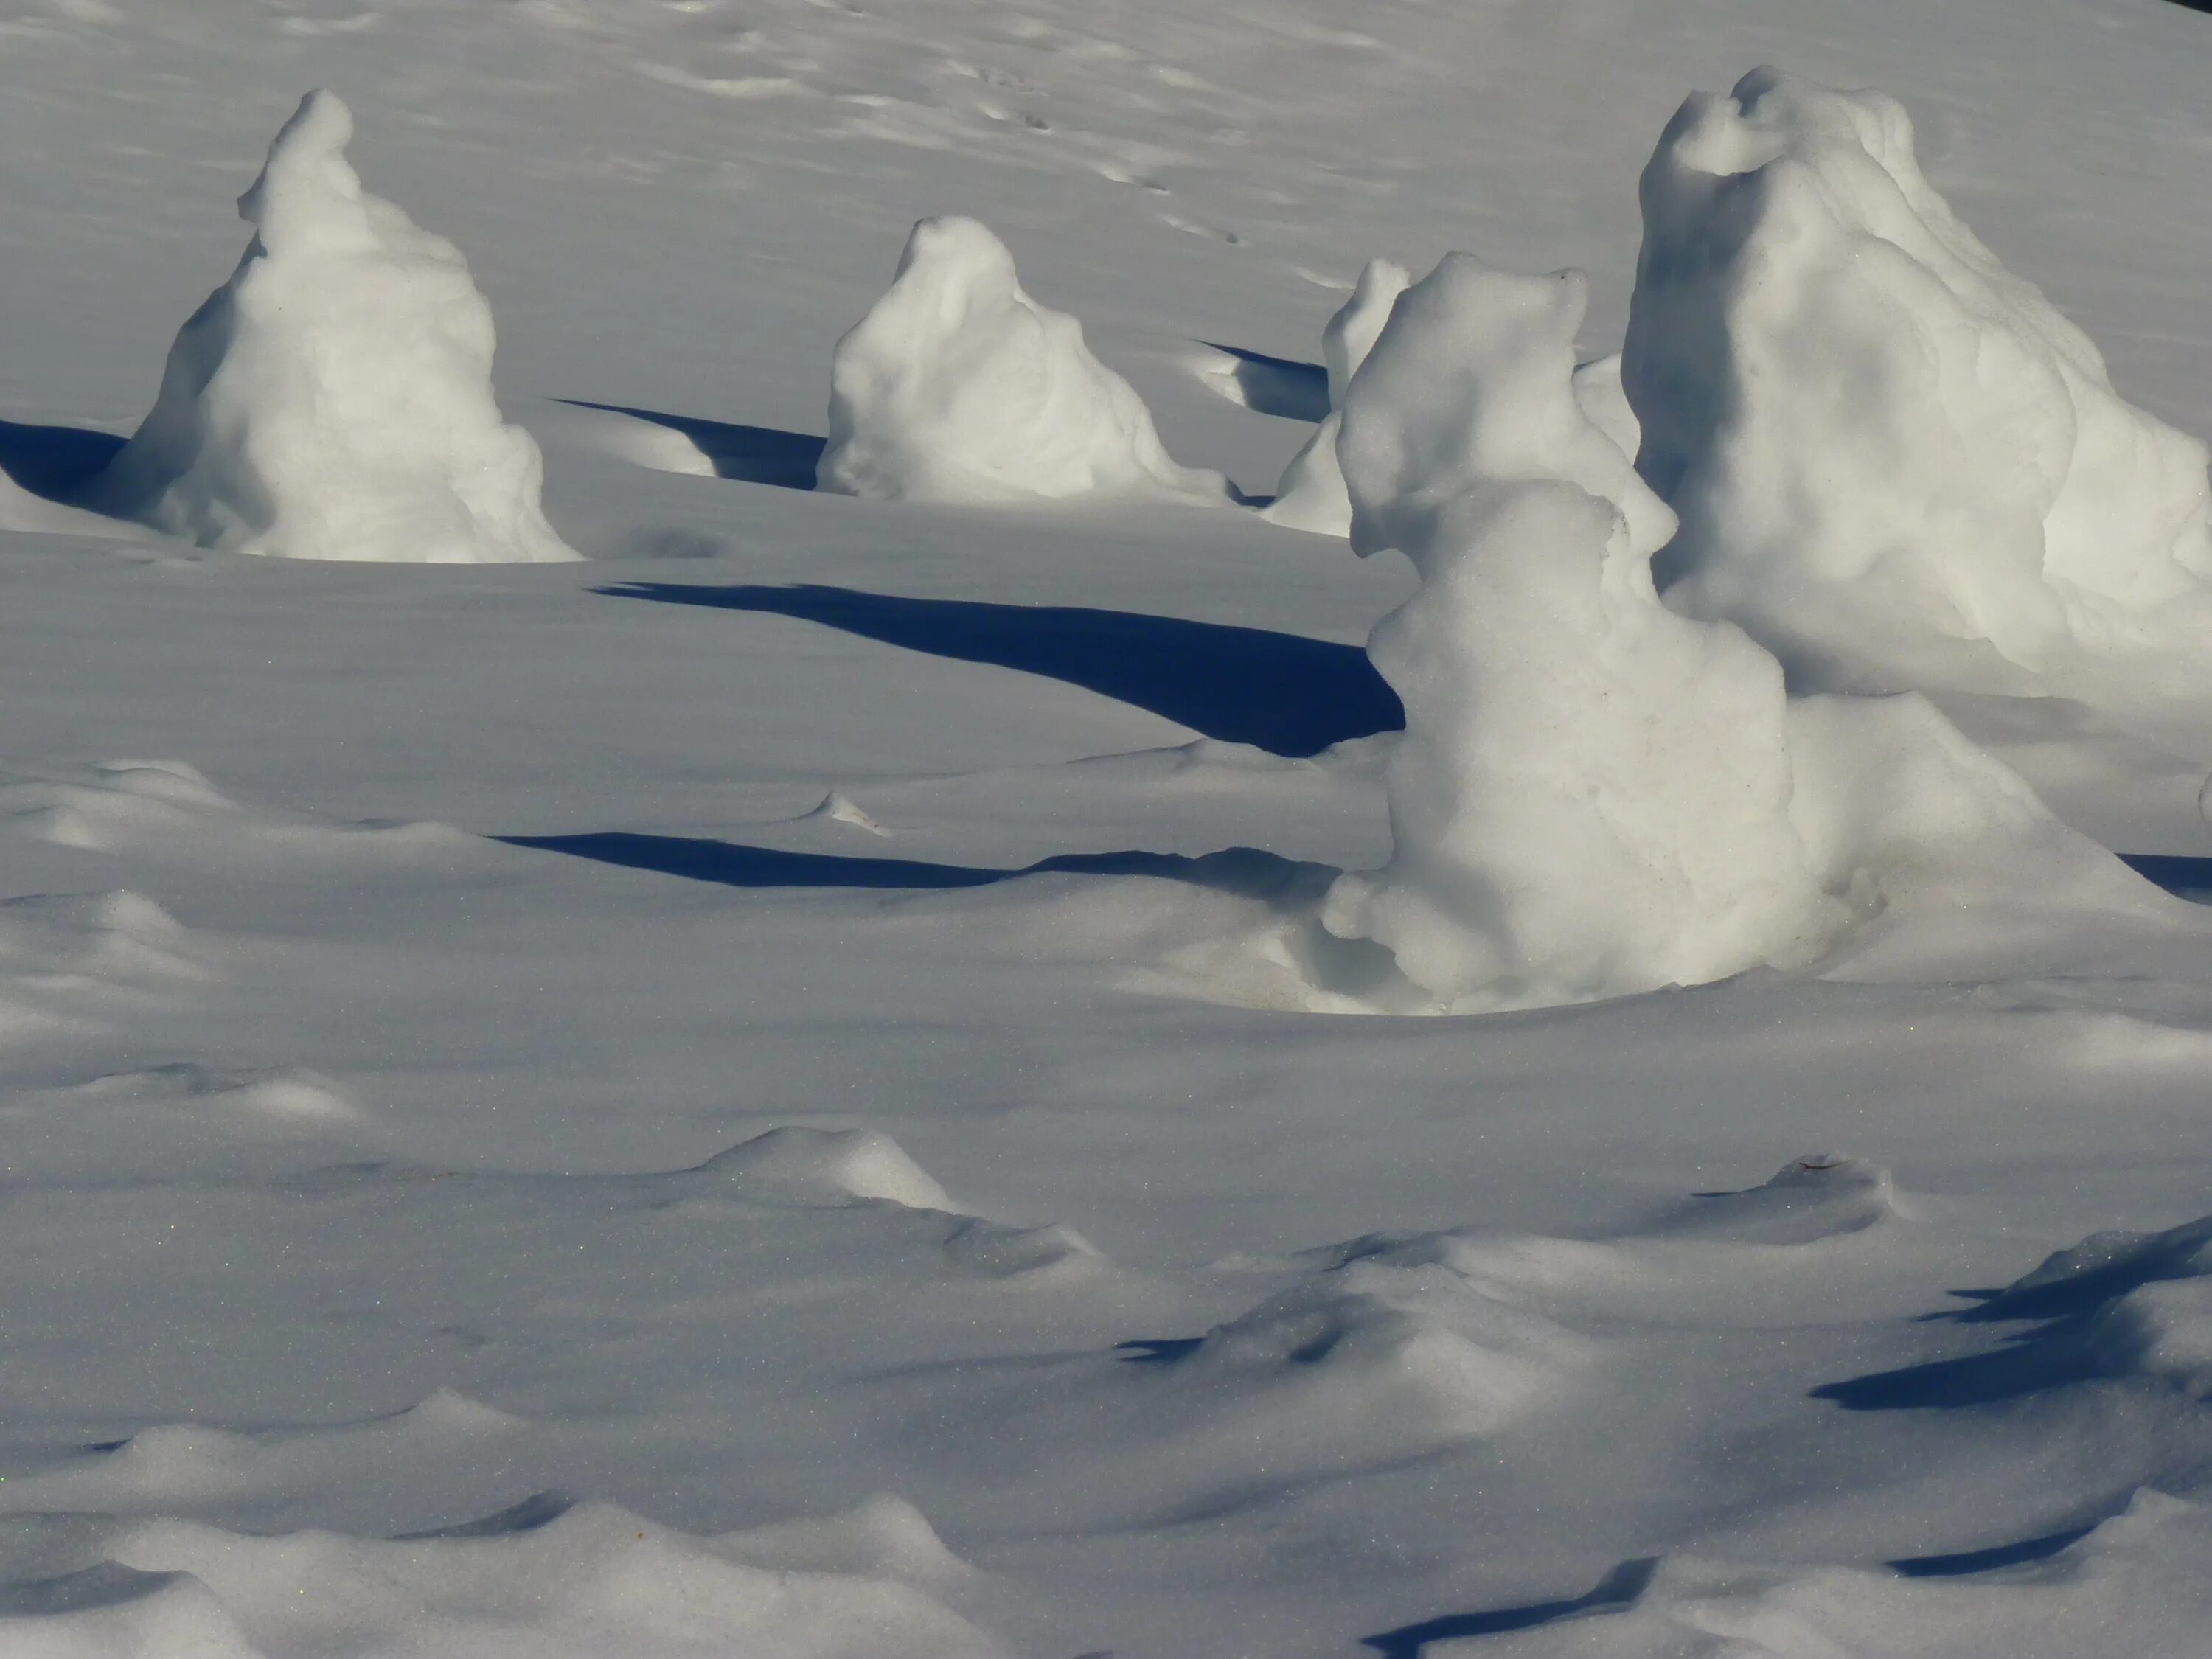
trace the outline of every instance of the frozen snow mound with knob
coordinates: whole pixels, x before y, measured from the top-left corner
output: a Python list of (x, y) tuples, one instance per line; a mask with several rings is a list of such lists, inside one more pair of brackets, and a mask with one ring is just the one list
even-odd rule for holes
[(1336, 452), (1346, 392), (1388, 319), (1397, 297), (1411, 284), (1409, 272), (1395, 262), (1378, 258), (1367, 262), (1349, 298), (1324, 326), (1322, 349), (1332, 410), (1283, 472), (1275, 500), (1261, 514), (1272, 522), (1317, 533), (1342, 536), (1348, 533), (1352, 509)]
[(92, 505), (209, 548), (295, 558), (447, 563), (575, 560), (540, 508), (542, 459), (532, 438), (503, 422), (489, 380), (495, 336), (489, 307), (453, 245), (415, 226), (398, 208), (364, 192), (344, 154), (354, 121), (338, 97), (311, 92), (273, 141), (263, 173), (238, 204), (255, 234), (234, 272), (187, 321), (172, 349), (155, 408), (94, 487)]
[(1919, 171), (1905, 111), (1879, 93), (1840, 93), (1761, 68), (1723, 97), (1692, 96), (1669, 124), (1640, 182), (1644, 233), (1624, 356), (1623, 386), (1642, 424), (1641, 472), (1681, 516), (1681, 533), (1664, 560), (1677, 609), (1739, 622), (1813, 685), (2050, 694), (2110, 702), (2197, 695), (2212, 663), (2212, 507), (2204, 445), (2120, 399), (2092, 342), (1978, 241)]
[(1340, 878), (1320, 918), (1329, 935), (1378, 942), (1436, 1012), (1546, 1006), (1710, 981), (1759, 965), (1808, 966), (1880, 910), (1951, 918), (2003, 882), (2086, 907), (2157, 908), (2148, 890), (2105, 854), (2052, 820), (2029, 790), (1916, 696), (1788, 698), (1779, 663), (1734, 624), (1680, 616), (1660, 601), (1650, 562), (1674, 530), (1674, 518), (1577, 400), (1573, 344), (1587, 297), (1582, 276), (1511, 276), (1456, 253), (1403, 295), (1348, 392), (1339, 450), (1351, 495), (1354, 550), (1401, 550), (1420, 571), (1421, 590), (1375, 629), (1369, 654), (1406, 704), (1407, 732), (1385, 769), (1395, 854), (1384, 869)]
[(1010, 252), (988, 228), (971, 218), (926, 218), (913, 228), (890, 288), (837, 344), (833, 361), (828, 442), (817, 471), (819, 489), (878, 499), (972, 503), (1112, 494), (1225, 501), (1231, 493), (1221, 474), (1182, 466), (1166, 453), (1146, 406), (1128, 383), (1091, 355), (1078, 319), (1037, 303), (1021, 287)]

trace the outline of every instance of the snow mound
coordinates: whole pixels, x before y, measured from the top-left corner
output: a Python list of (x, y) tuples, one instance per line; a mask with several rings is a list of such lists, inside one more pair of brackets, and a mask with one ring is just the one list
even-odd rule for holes
[[(1492, 1434), (1553, 1401), (1593, 1354), (1589, 1343), (1549, 1319), (1484, 1294), (1447, 1267), (1356, 1261), (1291, 1287), (1207, 1333), (1189, 1352), (1163, 1369), (1185, 1407), (1224, 1415), (1255, 1432), (1322, 1443), (1373, 1440), (1403, 1448)], [(1381, 1443), (1364, 1448), (1368, 1455), (1387, 1453)]]
[(110, 854), (198, 851), (228, 858), (247, 845), (258, 854), (377, 849), (406, 853), (453, 847), (473, 840), (448, 827), (427, 822), (344, 826), (294, 814), (250, 811), (217, 790), (200, 771), (183, 762), (126, 760), (95, 765), (71, 778), (11, 778), (0, 774), (0, 830), (62, 846)]
[(1368, 261), (1348, 299), (1325, 325), (1322, 344), (1332, 410), (1284, 471), (1275, 500), (1261, 514), (1271, 522), (1316, 533), (1343, 536), (1349, 533), (1352, 509), (1336, 449), (1346, 389), (1386, 323), (1399, 295), (1411, 284), (1410, 275), (1401, 264), (1380, 258)]
[(1840, 93), (1761, 68), (1723, 97), (1692, 96), (1669, 124), (1641, 181), (1644, 232), (1624, 359), (1623, 384), (1642, 423), (1641, 471), (1683, 520), (1666, 562), (1678, 579), (1668, 598), (1688, 613), (1736, 619), (1809, 681), (1847, 688), (2057, 693), (2094, 702), (2188, 695), (2212, 666), (2212, 513), (2205, 446), (2121, 400), (2094, 346), (2030, 284), (2004, 270), (1922, 175), (1904, 109), (1879, 93)]
[(180, 1521), (150, 1522), (123, 1529), (106, 1544), (112, 1562), (135, 1574), (170, 1576), (134, 1581), (173, 1604), (136, 1615), (140, 1646), (94, 1644), (108, 1632), (68, 1626), (83, 1613), (0, 1624), (11, 1651), (92, 1656), (140, 1652), (221, 1656), (357, 1652), (439, 1654), (442, 1659), (583, 1659), (618, 1653), (641, 1659), (705, 1659), (735, 1653), (773, 1653), (797, 1659), (991, 1659), (1009, 1650), (927, 1592), (890, 1576), (749, 1565), (744, 1534), (726, 1540), (663, 1528), (611, 1504), (586, 1504), (541, 1521), (542, 1505), (507, 1526), (457, 1528), (446, 1534), (386, 1540), (307, 1531), (260, 1537)]
[(1674, 520), (1577, 401), (1572, 345), (1586, 297), (1581, 276), (1510, 276), (1456, 253), (1404, 295), (1349, 392), (1339, 450), (1351, 491), (1354, 550), (1401, 550), (1421, 574), (1420, 591), (1374, 629), (1369, 654), (1407, 706), (1407, 732), (1384, 769), (1395, 849), (1388, 866), (1338, 880), (1320, 915), (1331, 939), (1383, 945), (1414, 1000), (1370, 987), (1368, 1006), (1408, 1012), (1549, 1006), (1717, 980), (1757, 966), (1806, 968), (1849, 941), (1853, 974), (1907, 968), (1915, 951), (1990, 935), (2023, 904), (2165, 915), (2173, 908), (2094, 844), (2054, 820), (2027, 787), (1916, 696), (1788, 698), (1778, 661), (1734, 625), (1680, 616), (1659, 599), (1650, 567)]
[(1711, 1195), (1668, 1218), (1659, 1231), (1668, 1236), (1768, 1245), (1797, 1246), (1857, 1234), (1887, 1224), (1905, 1214), (1892, 1173), (1878, 1165), (1838, 1153), (1816, 1153), (1794, 1159), (1761, 1186), (1744, 1191)]
[(354, 122), (341, 100), (320, 91), (308, 94), (272, 143), (263, 173), (238, 204), (255, 234), (234, 275), (188, 319), (172, 349), (154, 410), (91, 489), (90, 505), (207, 547), (292, 558), (452, 563), (575, 560), (539, 507), (543, 463), (534, 440), (503, 422), (491, 391), (494, 324), (460, 253), (446, 240), (416, 228), (398, 208), (364, 193), (344, 155)]
[(1230, 493), (1220, 474), (1181, 466), (1165, 453), (1148, 411), (1131, 386), (1091, 355), (1078, 320), (1039, 304), (1021, 289), (1011, 253), (992, 232), (972, 218), (926, 218), (914, 228), (889, 290), (837, 344), (833, 362), (828, 444), (818, 467), (817, 488), (836, 493), (892, 500), (982, 503), (1107, 493), (1221, 501)]
[(948, 1258), (963, 1269), (989, 1279), (1057, 1284), (1096, 1274), (1109, 1265), (1103, 1255), (1078, 1231), (1061, 1224), (1033, 1228), (1012, 1227), (976, 1217), (962, 1217), (942, 1246)]
[(793, 1126), (775, 1128), (714, 1155), (699, 1167), (700, 1171), (735, 1178), (748, 1188), (811, 1201), (884, 1200), (917, 1209), (951, 1211), (956, 1207), (943, 1188), (887, 1135), (870, 1130), (825, 1130)]
[(1593, 1598), (1589, 1613), (1468, 1644), (1432, 1644), (1431, 1653), (1478, 1652), (1509, 1659), (1571, 1655), (1584, 1659), (1876, 1659), (1940, 1654), (1947, 1659), (2077, 1659), (2087, 1654), (2175, 1655), (2199, 1652), (2212, 1610), (2212, 1577), (2203, 1565), (2212, 1552), (2212, 1514), (2198, 1504), (2142, 1488), (2122, 1512), (2044, 1561), (1954, 1576), (1905, 1576), (1878, 1569), (1753, 1565), (1683, 1558), (1616, 1572)]
[(1422, 589), (1375, 629), (1369, 653), (1407, 707), (1407, 734), (1385, 769), (1395, 852), (1382, 872), (1343, 878), (1322, 912), (1328, 933), (1386, 945), (1404, 975), (1445, 1006), (1545, 1005), (1717, 978), (1763, 962), (1809, 962), (1839, 927), (1842, 909), (1825, 890), (1790, 814), (1792, 781), (1785, 698), (1778, 665), (1735, 629), (1674, 616), (1653, 590), (1648, 558), (1672, 529), (1672, 517), (1575, 401), (1573, 342), (1587, 297), (1580, 274), (1514, 277), (1456, 253), (1404, 295), (1350, 391), (1339, 448), (1351, 489), (1354, 550), (1401, 549), (1422, 573)]

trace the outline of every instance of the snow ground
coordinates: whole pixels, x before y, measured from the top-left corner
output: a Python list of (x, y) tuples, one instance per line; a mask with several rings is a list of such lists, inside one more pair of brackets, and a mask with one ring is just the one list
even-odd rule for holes
[[(2212, 1340), (2201, 1237), (2111, 1242), (2021, 1284), (2048, 1255), (2116, 1227), (2154, 1236), (2212, 1211), (2206, 924), (2145, 889), (2105, 915), (1996, 902), (1839, 981), (1765, 975), (1596, 1006), (1474, 1019), (1351, 1018), (1237, 1005), (1189, 955), (1225, 926), (1388, 851), (1377, 738), (1395, 713), (1357, 648), (1410, 574), (1228, 507), (957, 509), (805, 495), (835, 339), (881, 291), (914, 218), (974, 213), (1151, 404), (1170, 453), (1263, 491), (1309, 433), (1321, 326), (1369, 255), (1592, 270), (1591, 354), (1618, 347), (1636, 245), (1634, 176), (1679, 99), (1765, 61), (1905, 100), (1931, 176), (1991, 246), (2098, 338), (2123, 393), (2189, 431), (2212, 432), (2206, 18), (2157, 0), (1491, 4), (842, 4), (707, 0), (0, 0), (0, 465), (32, 488), (90, 465), (145, 411), (173, 331), (238, 257), (232, 202), (301, 92), (328, 84), (354, 106), (364, 180), (464, 249), (498, 318), (505, 405), (546, 447), (548, 512), (586, 564), (334, 568), (38, 527), (0, 534), (0, 1653), (1085, 1654), (2190, 1654), (2203, 1645)], [(1983, 698), (1947, 704), (2075, 824), (2124, 854), (2204, 856), (2212, 720), (2126, 732), (2085, 709)], [(716, 1156), (791, 1125), (890, 1139), (795, 1141)], [(888, 834), (814, 811), (835, 789)]]

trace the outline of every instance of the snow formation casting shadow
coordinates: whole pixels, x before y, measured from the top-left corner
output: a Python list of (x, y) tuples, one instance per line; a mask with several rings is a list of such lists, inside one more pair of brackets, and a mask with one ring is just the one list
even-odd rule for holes
[(780, 615), (820, 623), (875, 641), (950, 659), (998, 665), (1069, 683), (1172, 720), (1209, 738), (1247, 744), (1282, 757), (1306, 758), (1338, 742), (1403, 727), (1403, 706), (1358, 647), (1260, 629), (1102, 610), (906, 598), (816, 585), (720, 586), (635, 582), (596, 589), (605, 595)]
[(1231, 375), (1244, 406), (1255, 413), (1317, 424), (1330, 412), (1330, 398), (1327, 371), (1323, 366), (1280, 358), (1218, 342), (1206, 341), (1207, 348), (1236, 360)]
[(1335, 872), (1257, 849), (1238, 848), (1200, 856), (1136, 851), (1054, 855), (1021, 868), (1002, 869), (773, 849), (705, 838), (604, 831), (562, 836), (495, 837), (507, 844), (738, 888), (832, 888), (929, 890), (981, 887), (1026, 876), (1052, 873), (1155, 877), (1248, 896), (1271, 897), (1305, 878), (1326, 882)]
[(712, 465), (717, 477), (810, 492), (815, 488), (817, 465), (827, 441), (821, 436), (738, 423), (730, 423), (580, 399), (558, 399), (569, 406), (625, 416), (674, 430), (691, 441)]

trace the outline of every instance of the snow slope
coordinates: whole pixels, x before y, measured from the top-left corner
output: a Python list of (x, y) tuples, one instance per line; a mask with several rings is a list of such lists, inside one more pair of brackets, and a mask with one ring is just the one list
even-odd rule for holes
[[(1383, 775), (1401, 709), (1361, 647), (1415, 586), (1407, 566), (1231, 507), (1091, 501), (961, 507), (813, 495), (832, 351), (920, 216), (981, 218), (1151, 410), (1167, 453), (1263, 493), (1328, 407), (1320, 332), (1369, 256), (1592, 272), (1580, 359), (1620, 348), (1638, 242), (1635, 179), (1681, 99), (1764, 63), (1903, 100), (1929, 179), (1997, 255), (2097, 341), (2119, 394), (2185, 432), (2212, 433), (2211, 221), (2190, 210), (2211, 137), (2212, 20), (2160, 0), (1697, 0), (1690, 5), (1127, 4), (605, 0), (0, 0), (0, 1651), (40, 1654), (1356, 1655), (2191, 1651), (2208, 1601), (2203, 1247), (2212, 996), (2203, 915), (2119, 875), (2001, 883), (1962, 828), (1847, 960), (1566, 1008), (1416, 1020), (1316, 1013), (1285, 922), (1391, 854)], [(230, 205), (303, 92), (344, 97), (362, 177), (459, 246), (498, 319), (503, 406), (544, 447), (549, 519), (588, 562), (406, 568), (241, 558), (61, 509), (153, 402), (173, 332), (236, 260)], [(2072, 823), (2181, 889), (2205, 890), (2212, 714), (1959, 694), (1941, 702)]]

